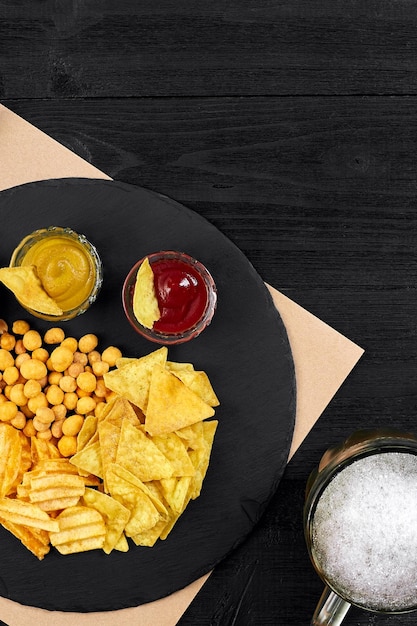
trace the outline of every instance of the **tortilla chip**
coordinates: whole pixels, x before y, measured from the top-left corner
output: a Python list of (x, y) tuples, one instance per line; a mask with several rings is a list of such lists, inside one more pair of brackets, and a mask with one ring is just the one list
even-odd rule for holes
[[(161, 540), (165, 540), (168, 536), (179, 519), (181, 517), (182, 513), (177, 513), (171, 510), (170, 515), (168, 520), (165, 524), (160, 534), (160, 538)], [(184, 508), (186, 508), (188, 501), (184, 503)]]
[(147, 530), (132, 536), (131, 538), (136, 545), (139, 546), (152, 547), (156, 543), (167, 524), (166, 520), (162, 519), (156, 523), (153, 527)]
[(153, 369), (150, 383), (148, 403), (146, 412), (145, 429), (153, 436), (175, 431), (184, 427), (205, 419), (214, 415), (214, 409), (205, 402), (173, 374), (159, 365), (155, 365)]
[(173, 469), (173, 476), (191, 476), (195, 474), (195, 469), (187, 453), (186, 447), (180, 437), (175, 433), (167, 433), (165, 434), (152, 437), (152, 441), (169, 461)]
[(125, 471), (116, 464), (112, 464), (107, 473), (107, 478), (110, 494), (126, 508), (130, 511), (131, 515), (125, 527), (125, 532), (126, 536), (130, 537), (153, 527), (160, 519), (160, 515), (157, 509), (154, 505), (151, 499), (143, 488), (140, 481), (129, 472)]
[(98, 419), (95, 415), (87, 415), (84, 420), (81, 428), (77, 436), (77, 452), (81, 451), (92, 439), (95, 434), (96, 434)]
[(140, 426), (140, 422), (138, 417), (131, 403), (125, 398), (121, 397), (117, 397), (112, 405), (111, 409), (106, 413), (102, 422), (107, 422), (115, 425), (120, 428), (123, 420), (126, 419), (131, 422), (135, 426)]
[(83, 498), (84, 502), (87, 506), (94, 508), (102, 515), (105, 522), (106, 532), (103, 548), (104, 552), (108, 554), (115, 549), (121, 538), (122, 534), (130, 516), (130, 511), (119, 502), (113, 498), (94, 489), (86, 488)]
[(70, 458), (70, 462), (82, 471), (92, 474), (100, 478), (103, 478), (103, 467), (99, 440), (89, 444)]
[(200, 495), (203, 483), (209, 464), (214, 437), (218, 422), (215, 420), (203, 423), (203, 428), (204, 442), (201, 448), (197, 448), (189, 451), (190, 458), (194, 465), (196, 470), (195, 474), (192, 478), (190, 485), (189, 496), (191, 499), (195, 499)]
[(110, 422), (105, 421), (100, 423), (98, 427), (99, 439), (98, 443), (101, 455), (102, 471), (102, 478), (103, 476), (105, 490), (107, 491), (107, 487), (106, 476), (107, 470), (111, 463), (115, 462), (120, 433), (121, 428)]
[(152, 328), (155, 321), (160, 320), (160, 312), (156, 295), (154, 283), (154, 275), (147, 256), (141, 264), (137, 273), (133, 299), (133, 311), (137, 321), (146, 328)]
[(153, 367), (156, 363), (163, 367), (166, 363), (168, 348), (164, 346), (140, 358), (133, 360), (119, 368), (110, 371), (103, 375), (104, 381), (107, 388), (126, 398), (136, 406), (145, 411), (148, 402), (149, 386)]
[(114, 548), (116, 550), (120, 552), (128, 552), (129, 550), (129, 545), (125, 535), (123, 533)]
[(191, 425), (180, 429), (176, 431), (176, 434), (183, 440), (185, 445), (189, 448), (194, 449), (199, 449), (203, 447), (204, 441), (203, 422), (197, 422)]
[(182, 382), (208, 404), (213, 407), (218, 406), (220, 403), (218, 398), (214, 391), (208, 376), (205, 371), (192, 371), (184, 369), (185, 370), (175, 370), (174, 373)]
[(164, 496), (164, 497), (172, 511), (177, 514), (183, 512), (189, 500), (187, 497), (192, 479), (191, 475), (178, 478), (163, 479), (160, 481)]
[(168, 478), (173, 475), (173, 468), (169, 461), (149, 437), (135, 427), (127, 420), (123, 422), (117, 449), (116, 462), (128, 470), (135, 476), (144, 482), (155, 480), (162, 478)]
[(175, 373), (175, 372), (180, 371), (194, 371), (194, 367), (192, 363), (184, 362), (167, 361), (166, 364), (167, 369)]
[(20, 266), (14, 267), (0, 268), (0, 280), (15, 296), (18, 301), (24, 306), (44, 314), (60, 316), (63, 312), (56, 302), (50, 297), (43, 287), (40, 279), (37, 274), (35, 266)]

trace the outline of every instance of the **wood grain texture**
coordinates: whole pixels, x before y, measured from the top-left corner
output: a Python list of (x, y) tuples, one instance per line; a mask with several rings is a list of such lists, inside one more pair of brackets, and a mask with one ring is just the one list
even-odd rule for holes
[[(0, 94), (1, 102), (114, 178), (165, 193), (209, 219), (243, 250), (264, 279), (367, 350), (363, 357), (291, 461), (276, 494), (252, 536), (216, 570), (181, 620), (179, 626), (298, 626), (308, 623), (323, 586), (308, 561), (301, 525), (305, 481), (325, 449), (361, 427), (389, 425), (416, 431), (417, 179), (416, 4), (410, 0), (302, 0), (290, 1), (248, 0), (202, 3), (195, 0), (134, 1), (46, 0), (39, 2), (0, 0)], [(378, 616), (352, 609), (345, 625), (397, 626), (415, 624), (416, 615)]]
[(292, 1), (244, 0), (201, 2), (197, 0), (123, 1), (102, 0), (98, 2), (43, 0), (39, 2), (24, 0), (17, 2), (3, 0), (0, 4), (0, 98), (49, 98), (190, 96), (344, 94), (415, 93), (417, 83), (415, 30), (417, 19), (417, 6), (411, 1), (305, 0)]

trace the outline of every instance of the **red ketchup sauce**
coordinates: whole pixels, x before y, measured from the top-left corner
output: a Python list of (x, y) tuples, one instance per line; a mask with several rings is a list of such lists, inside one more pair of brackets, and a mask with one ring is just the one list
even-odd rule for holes
[(161, 315), (160, 319), (154, 323), (153, 330), (166, 334), (174, 334), (181, 333), (195, 326), (204, 314), (208, 301), (207, 288), (197, 269), (178, 259), (163, 259), (152, 262), (152, 269), (154, 273), (154, 282), (156, 294)]

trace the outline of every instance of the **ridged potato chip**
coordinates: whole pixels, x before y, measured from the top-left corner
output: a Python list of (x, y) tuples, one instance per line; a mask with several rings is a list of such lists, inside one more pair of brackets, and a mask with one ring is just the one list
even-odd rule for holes
[(57, 511), (68, 507), (75, 506), (85, 491), (85, 483), (82, 477), (76, 474), (56, 473), (51, 474), (32, 476), (28, 495), (30, 502), (35, 503), (44, 511)]
[(3, 520), (0, 524), (22, 542), (22, 544), (29, 550), (41, 561), (50, 550), (50, 546), (49, 535), (47, 531), (29, 527), (19, 524), (17, 524)]
[(102, 516), (97, 510), (81, 505), (67, 508), (58, 515), (56, 519), (60, 529), (56, 532), (50, 532), (50, 540), (52, 545), (62, 554), (69, 554), (102, 548), (104, 544), (106, 534), (106, 530), (104, 520)]
[(20, 432), (7, 423), (0, 422), (0, 497), (4, 497), (12, 491), (16, 481), (19, 476), (22, 453), (22, 441), (20, 436)]
[(59, 524), (56, 519), (52, 519), (46, 512), (41, 510), (37, 505), (32, 503), (9, 498), (2, 498), (0, 501), (0, 522), (6, 521), (43, 530), (55, 532), (59, 532)]

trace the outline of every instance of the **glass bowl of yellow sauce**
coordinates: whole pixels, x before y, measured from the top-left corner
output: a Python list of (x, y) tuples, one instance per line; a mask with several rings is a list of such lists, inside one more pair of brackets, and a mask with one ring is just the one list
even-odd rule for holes
[(59, 306), (64, 314), (57, 316), (52, 316), (24, 307), (33, 315), (49, 321), (63, 321), (71, 319), (85, 312), (96, 299), (103, 281), (103, 269), (100, 257), (94, 245), (84, 236), (67, 227), (51, 227), (39, 229), (26, 236), (19, 244), (13, 252), (10, 263), (10, 267), (25, 266), (34, 266), (45, 291)]

